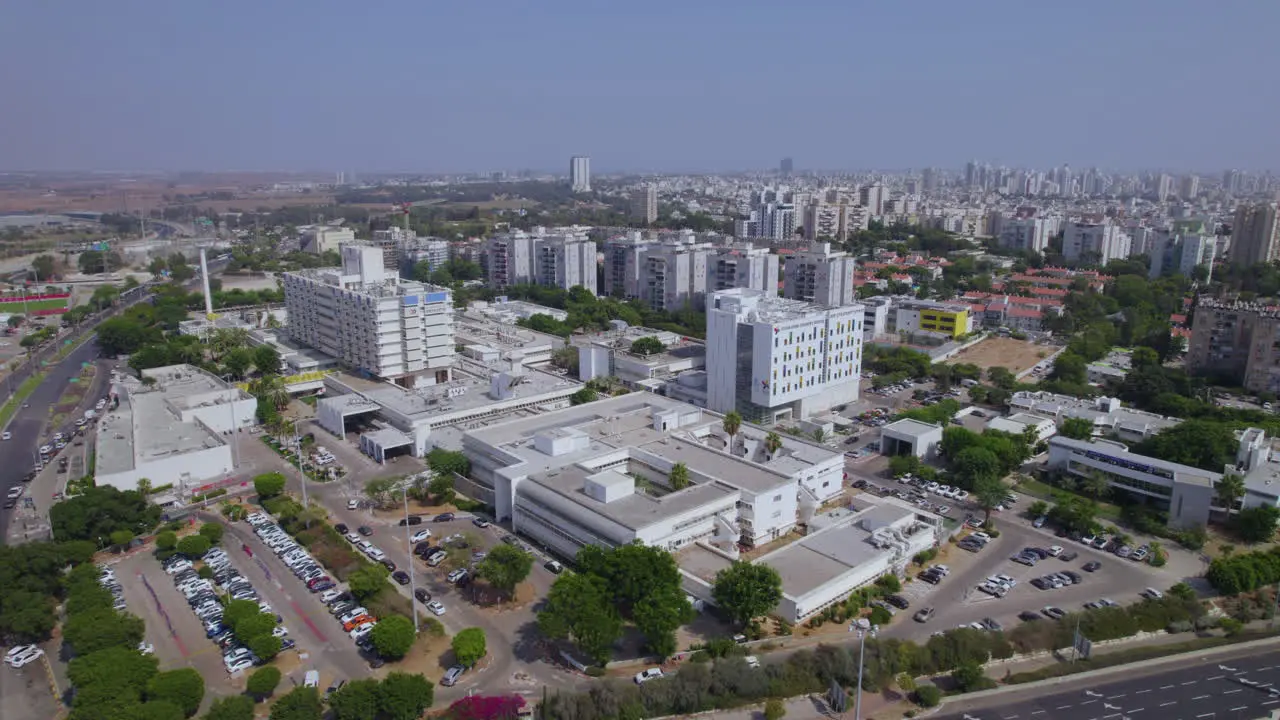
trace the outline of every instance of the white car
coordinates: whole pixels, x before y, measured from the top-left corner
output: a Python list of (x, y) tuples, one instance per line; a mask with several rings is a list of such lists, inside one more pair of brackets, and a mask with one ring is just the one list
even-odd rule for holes
[(347, 504), (347, 510), (357, 510), (359, 506), (359, 501), (356, 499), (350, 499)]
[(154, 645), (147, 643), (144, 641), (139, 643), (137, 648), (140, 653), (144, 655), (153, 655), (155, 651)]
[(277, 638), (283, 638), (289, 634), (287, 628), (281, 625), (275, 627), (272, 631), (272, 635)]
[(240, 671), (245, 670), (253, 666), (253, 662), (251, 658), (247, 657), (241, 657), (234, 659), (229, 659), (224, 662), (226, 670), (230, 675)]
[(434, 600), (427, 604), (427, 608), (434, 614), (441, 617), (446, 612), (444, 604)]
[(341, 595), (343, 591), (337, 588), (333, 588), (322, 593), (320, 597), (321, 602), (328, 603)]
[(5, 431), (1, 436), (0, 434), (0, 439), (6, 441), (11, 440), (12, 436), (11, 432)]
[(647, 681), (663, 677), (663, 671), (659, 667), (654, 667), (643, 670), (634, 676), (634, 680), (637, 684), (641, 684)]
[(350, 611), (344, 614), (339, 618), (341, 623), (345, 624), (362, 615), (368, 614), (368, 610), (362, 606), (353, 609)]
[(354, 641), (358, 641), (370, 633), (377, 624), (377, 622), (375, 621), (358, 626), (349, 632), (349, 637)]
[(35, 645), (20, 645), (12, 648), (5, 654), (4, 661), (5, 664), (15, 668), (19, 668), (24, 666), (37, 659), (43, 655), (43, 650)]
[(431, 537), (431, 531), (428, 529), (422, 529), (413, 534), (409, 539), (410, 543), (415, 543), (421, 542)]
[(47, 445), (42, 445), (39, 449), (40, 455), (45, 455), (49, 454), (52, 450), (52, 446), (45, 444)]
[(1054, 545), (1048, 548), (1048, 554), (1053, 557), (1058, 557), (1064, 552), (1064, 548), (1060, 546)]

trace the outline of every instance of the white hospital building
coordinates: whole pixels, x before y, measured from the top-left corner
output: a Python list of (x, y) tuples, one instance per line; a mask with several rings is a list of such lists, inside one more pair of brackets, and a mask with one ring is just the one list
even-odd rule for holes
[(830, 307), (769, 296), (759, 291), (739, 288), (709, 294), (707, 328), (708, 407), (717, 412), (739, 411), (748, 421), (770, 424), (789, 418), (802, 419), (858, 399), (862, 357), (864, 307), (858, 304)]

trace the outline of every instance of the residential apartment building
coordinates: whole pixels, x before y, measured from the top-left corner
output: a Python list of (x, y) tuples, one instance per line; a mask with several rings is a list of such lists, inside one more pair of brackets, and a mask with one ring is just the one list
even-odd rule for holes
[(1223, 301), (1204, 296), (1197, 299), (1185, 363), (1189, 372), (1212, 374), (1238, 383), (1252, 392), (1280, 392), (1280, 307), (1237, 301)]
[(590, 158), (586, 156), (572, 156), (570, 166), (570, 184), (572, 192), (591, 192), (590, 177)]
[(1232, 229), (1229, 259), (1233, 265), (1243, 266), (1276, 261), (1280, 256), (1280, 224), (1275, 203), (1260, 203), (1254, 204), (1242, 203), (1236, 209)]
[(785, 262), (784, 285), (784, 296), (790, 299), (801, 300), (827, 306), (842, 306), (854, 303), (856, 296), (853, 280), (856, 269), (855, 259), (846, 252), (833, 251), (830, 242), (814, 242), (807, 249), (789, 256)]
[(288, 333), (294, 340), (319, 350), (376, 377), (389, 379), (410, 388), (448, 381), (454, 350), (452, 327), (453, 308), (451, 292), (445, 288), (403, 280), (385, 270), (381, 248), (364, 245), (346, 245), (341, 248), (342, 267), (310, 269), (284, 273), (285, 300), (289, 315)]
[(677, 233), (650, 237), (638, 231), (608, 239), (604, 245), (604, 293), (612, 296), (639, 299), (656, 309), (679, 310), (687, 305), (700, 309), (705, 306), (706, 292), (740, 287), (756, 289), (769, 295), (777, 295), (779, 258), (766, 248), (756, 248), (750, 243), (712, 244), (701, 239), (693, 231), (683, 230)]
[(597, 289), (596, 256), (596, 244), (583, 232), (566, 228), (550, 232), (544, 228), (536, 228), (530, 233), (518, 230), (494, 236), (485, 241), (489, 287), (500, 289), (513, 285), (532, 284), (569, 289), (580, 285), (595, 294)]
[[(770, 252), (768, 248), (756, 247), (749, 243), (736, 243), (732, 245), (716, 247), (708, 262), (707, 290), (712, 291), (736, 288), (747, 288), (761, 291), (768, 295), (776, 296), (778, 292), (779, 256)], [(699, 304), (706, 302), (704, 297)]]
[(1205, 281), (1209, 281), (1216, 252), (1216, 238), (1212, 235), (1195, 232), (1188, 232), (1181, 229), (1157, 229), (1150, 233), (1150, 247), (1146, 253), (1152, 258), (1148, 277), (1153, 279), (1166, 275), (1181, 275), (1188, 278), (1193, 278), (1198, 267), (1205, 268)]
[(631, 218), (635, 221), (646, 225), (654, 223), (658, 216), (657, 191), (653, 185), (645, 185), (631, 192)]
[(756, 290), (736, 289), (710, 293), (707, 305), (707, 328), (708, 406), (719, 413), (737, 409), (749, 420), (771, 424), (785, 418), (803, 419), (858, 398), (862, 356), (862, 326), (864, 311), (860, 304), (831, 307), (769, 296)]
[(1103, 265), (1111, 261), (1129, 257), (1131, 250), (1131, 238), (1120, 227), (1107, 221), (1101, 222), (1067, 222), (1064, 227), (1063, 250), (1064, 258), (1071, 263), (1083, 263)]
[(1042, 218), (1002, 218), (997, 236), (1001, 247), (1034, 252), (1041, 255), (1047, 247), (1052, 231), (1052, 224)]
[(816, 241), (820, 239), (837, 240), (843, 240), (842, 206), (824, 203), (814, 203), (804, 207), (802, 225), (807, 240)]

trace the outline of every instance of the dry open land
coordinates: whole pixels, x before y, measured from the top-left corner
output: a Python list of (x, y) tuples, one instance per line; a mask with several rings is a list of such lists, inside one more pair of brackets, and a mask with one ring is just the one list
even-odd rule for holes
[(962, 351), (946, 362), (953, 364), (968, 363), (976, 365), (983, 369), (998, 366), (1005, 367), (1016, 375), (1033, 366), (1052, 352), (1051, 348), (1028, 341), (1009, 338), (990, 337)]

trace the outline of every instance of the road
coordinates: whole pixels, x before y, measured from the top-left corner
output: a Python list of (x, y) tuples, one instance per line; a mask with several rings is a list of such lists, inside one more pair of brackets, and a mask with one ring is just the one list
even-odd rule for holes
[[(93, 341), (89, 341), (69, 354), (63, 361), (49, 369), (47, 377), (27, 400), (24, 407), (19, 408), (7, 429), (12, 435), (11, 439), (0, 443), (0, 486), (6, 493), (11, 487), (23, 484), (23, 478), (33, 467), (37, 459), (35, 454), (43, 439), (41, 433), (48, 418), (48, 409), (56, 403), (70, 380), (78, 375), (83, 363), (93, 361), (99, 351)], [(0, 542), (7, 536), (14, 511), (0, 513)]]
[(1109, 682), (1099, 682), (1097, 678), (1069, 681), (1058, 687), (1040, 687), (968, 701), (961, 699), (945, 706), (940, 720), (1141, 720), (1148, 718), (1163, 720), (1253, 720), (1280, 708), (1280, 652), (1259, 653), (1257, 648), (1145, 668), (1141, 664), (1116, 669)]

